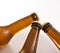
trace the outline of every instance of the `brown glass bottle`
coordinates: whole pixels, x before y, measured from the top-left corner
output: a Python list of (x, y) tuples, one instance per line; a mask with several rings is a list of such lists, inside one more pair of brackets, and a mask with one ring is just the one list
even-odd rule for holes
[(32, 27), (29, 33), (25, 43), (23, 47), (19, 53), (36, 53), (37, 46), (39, 34), (40, 28), (41, 30), (41, 25), (39, 23), (35, 22), (33, 24), (32, 22)]
[(60, 32), (59, 32), (49, 23), (44, 24), (46, 25), (43, 25), (42, 31), (43, 29), (45, 33), (47, 33), (50, 38), (58, 48), (59, 50), (60, 48)]
[(0, 29), (0, 48), (6, 45), (12, 37), (14, 34), (15, 34), (19, 31), (23, 29), (29, 25), (34, 21), (37, 21), (38, 19), (37, 15), (34, 13), (32, 13), (32, 14), (21, 19), (7, 26), (1, 26)]

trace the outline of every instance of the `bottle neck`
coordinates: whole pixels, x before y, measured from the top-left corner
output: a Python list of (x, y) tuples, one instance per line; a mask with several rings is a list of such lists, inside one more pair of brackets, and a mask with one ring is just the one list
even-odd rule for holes
[(60, 36), (60, 32), (57, 31), (54, 27), (50, 25), (50, 26), (46, 28), (45, 32), (49, 34), (57, 34), (55, 35), (59, 34)]
[(60, 34), (53, 26), (49, 26), (46, 30), (46, 32), (48, 35), (58, 48), (59, 50), (60, 48)]
[(21, 51), (19, 52), (22, 53), (24, 50), (24, 53), (36, 53), (37, 43), (38, 43), (39, 31), (40, 31), (38, 27), (34, 26), (32, 26), (32, 28), (28, 35), (28, 36), (24, 45)]
[(20, 30), (21, 30), (29, 25), (34, 21), (32, 16), (27, 16), (29, 17), (26, 17), (17, 21), (14, 23), (13, 23), (8, 27), (11, 32), (13, 35), (19, 31)]

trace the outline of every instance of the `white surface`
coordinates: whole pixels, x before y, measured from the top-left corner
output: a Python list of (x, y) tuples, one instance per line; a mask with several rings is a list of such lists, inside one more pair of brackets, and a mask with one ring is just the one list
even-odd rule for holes
[[(11, 23), (15, 22), (16, 20), (21, 19), (21, 18), (26, 16), (34, 12), (38, 12), (37, 13), (40, 19), (40, 23), (44, 24), (42, 23), (46, 22), (50, 22), (59, 32), (60, 30), (60, 0), (0, 0), (0, 26), (9, 25)], [(17, 36), (14, 36), (11, 40), (8, 45), (1, 49), (0, 48), (0, 53), (18, 53), (21, 49), (25, 41), (30, 30), (30, 26), (25, 29), (21, 31), (19, 31), (21, 32), (15, 35)], [(39, 40), (37, 49), (37, 53), (60, 53), (60, 52), (57, 48), (53, 43), (43, 31), (41, 29), (40, 37), (39, 35)]]

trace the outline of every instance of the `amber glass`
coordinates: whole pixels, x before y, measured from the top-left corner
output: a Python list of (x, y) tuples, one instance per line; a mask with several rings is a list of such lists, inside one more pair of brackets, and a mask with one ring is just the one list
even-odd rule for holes
[(40, 28), (41, 30), (41, 25), (39, 23), (35, 22), (33, 24), (32, 22), (32, 27), (29, 33), (25, 43), (23, 47), (19, 53), (36, 53), (37, 46), (39, 34)]
[(19, 31), (23, 29), (29, 25), (34, 21), (37, 21), (38, 19), (37, 15), (34, 13), (32, 13), (32, 14), (21, 19), (7, 26), (1, 26), (0, 29), (0, 48), (6, 45), (12, 37), (14, 34), (15, 34)]
[(52, 40), (59, 50), (60, 50), (60, 32), (57, 31), (50, 23), (46, 23), (43, 27), (42, 30), (43, 28), (44, 32), (46, 32), (50, 38)]

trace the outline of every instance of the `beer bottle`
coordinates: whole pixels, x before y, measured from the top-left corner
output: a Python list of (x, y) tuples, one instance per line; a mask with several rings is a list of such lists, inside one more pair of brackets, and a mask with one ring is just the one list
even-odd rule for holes
[(29, 33), (25, 43), (23, 47), (19, 53), (36, 53), (37, 46), (39, 34), (40, 28), (41, 30), (41, 25), (39, 23), (35, 22), (31, 24), (33, 25), (30, 27), (32, 27)]
[(0, 48), (6, 45), (10, 40), (13, 36), (15, 34), (19, 31), (25, 28), (29, 25), (34, 21), (37, 21), (38, 19), (37, 15), (34, 13), (32, 13), (32, 14), (21, 19), (7, 26), (1, 26), (0, 29)]
[(46, 32), (47, 34), (57, 47), (60, 49), (60, 32), (59, 32), (49, 23), (47, 23), (43, 25), (42, 30), (44, 30), (45, 34)]

